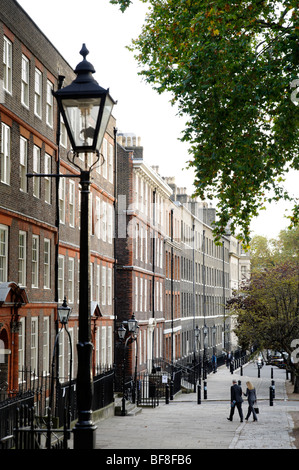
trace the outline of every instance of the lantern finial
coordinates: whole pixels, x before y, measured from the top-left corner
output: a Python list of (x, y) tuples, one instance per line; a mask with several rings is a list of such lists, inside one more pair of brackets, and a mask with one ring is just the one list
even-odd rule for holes
[(86, 44), (84, 43), (83, 43), (80, 53), (82, 56), (84, 60), (86, 60), (86, 56), (89, 54), (89, 50), (86, 48)]

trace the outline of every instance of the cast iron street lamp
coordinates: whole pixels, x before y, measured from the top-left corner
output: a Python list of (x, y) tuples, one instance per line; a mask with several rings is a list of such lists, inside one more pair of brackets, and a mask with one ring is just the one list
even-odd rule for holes
[[(200, 331), (197, 325), (194, 331), (195, 335), (196, 349), (198, 349), (198, 372), (199, 382), (201, 379), (201, 366), (200, 353), (199, 349), (200, 339)], [(196, 364), (196, 361), (195, 362)]]
[[(90, 172), (98, 163), (100, 159), (100, 149), (113, 107), (115, 103), (109, 95), (109, 91), (99, 86), (92, 75), (95, 71), (93, 66), (86, 59), (88, 52), (84, 43), (80, 53), (84, 59), (77, 65), (75, 72), (77, 76), (71, 84), (54, 92), (58, 106), (63, 118), (72, 147), (72, 157), (68, 156), (69, 161), (80, 170), (81, 198), (80, 255), (80, 280), (79, 303), (79, 340), (77, 345), (78, 359), (77, 386), (77, 395), (78, 420), (74, 428), (74, 449), (92, 449), (95, 445), (95, 432), (96, 428), (92, 420), (92, 403), (93, 391), (92, 368), (92, 353), (93, 345), (91, 339), (90, 280), (90, 245), (89, 222), (89, 202)], [(90, 152), (96, 155), (95, 161), (90, 161)], [(81, 161), (80, 154), (84, 154), (83, 165)]]
[(207, 338), (208, 333), (208, 329), (206, 325), (205, 324), (203, 329), (204, 337), (204, 343), (203, 360), (203, 379), (205, 380), (207, 377), (207, 359), (206, 352), (208, 337)]
[[(68, 406), (67, 421), (64, 422), (64, 431), (65, 449), (66, 447), (70, 427), (71, 405), (71, 396), (72, 364), (72, 343), (71, 336), (67, 328), (67, 326), (71, 309), (67, 304), (66, 296), (64, 300), (62, 305), (57, 307), (58, 319), (61, 324), (61, 329), (57, 332), (56, 336), (53, 350), (52, 365), (52, 370), (51, 385), (49, 401), (48, 414), (48, 428), (50, 429), (51, 425), (52, 415), (52, 408), (54, 388), (54, 370), (56, 353), (58, 344), (58, 340), (61, 332), (64, 328), (67, 333), (69, 341), (70, 355), (69, 383), (68, 396)], [(59, 374), (58, 363), (57, 364), (57, 377), (56, 394), (58, 389)], [(48, 436), (47, 447), (49, 450), (51, 446), (50, 439)]]
[[(131, 319), (124, 321), (118, 329), (118, 334), (119, 338), (124, 345), (123, 358), (123, 390), (122, 405), (121, 416), (125, 416), (126, 412), (125, 407), (125, 385), (126, 353), (126, 349), (129, 343), (136, 341), (137, 343), (137, 338), (139, 330), (138, 322), (135, 317), (133, 312)], [(134, 389), (136, 386), (136, 365), (135, 368), (135, 378)], [(127, 332), (129, 334), (126, 338)], [(127, 326), (127, 328), (124, 327)]]

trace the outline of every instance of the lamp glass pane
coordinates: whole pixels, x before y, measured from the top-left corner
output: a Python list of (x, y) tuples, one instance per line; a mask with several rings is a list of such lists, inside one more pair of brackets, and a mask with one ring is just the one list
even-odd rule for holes
[(79, 99), (64, 99), (62, 103), (68, 123), (70, 129), (72, 134), (74, 143), (75, 143), (76, 147), (82, 147), (91, 146), (93, 142), (101, 102), (101, 98), (83, 98)]
[(97, 144), (97, 149), (100, 150), (104, 136), (111, 114), (113, 107), (113, 102), (108, 94), (107, 93), (103, 112), (103, 114), (101, 124), (99, 131), (98, 139)]

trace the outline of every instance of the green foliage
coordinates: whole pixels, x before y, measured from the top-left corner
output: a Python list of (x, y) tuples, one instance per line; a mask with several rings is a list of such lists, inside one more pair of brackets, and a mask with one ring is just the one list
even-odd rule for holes
[[(150, 8), (140, 36), (132, 42), (131, 48), (140, 67), (140, 73), (159, 93), (170, 92), (181, 116), (185, 117), (186, 123), (180, 139), (189, 143), (190, 159), (186, 164), (195, 169), (195, 196), (215, 198), (217, 202), (217, 220), (214, 231), (216, 238), (225, 232), (228, 223), (233, 233), (240, 232), (245, 243), (249, 241), (251, 219), (257, 215), (267, 201), (291, 198), (282, 185), (287, 168), (299, 169), (299, 133), (298, 129), (299, 107), (291, 98), (293, 90), (291, 86), (298, 77), (299, 57), (298, 37), (299, 33), (298, 0), (249, 2), (240, 0), (231, 2), (223, 0), (210, 1), (196, 0), (143, 0)], [(299, 205), (294, 200), (294, 209), (290, 224), (299, 224)], [(130, 0), (112, 0), (112, 3), (118, 3), (123, 11), (130, 5)]]
[[(239, 344), (244, 348), (256, 346), (260, 349), (270, 349), (289, 352), (290, 357), (292, 352), (291, 341), (299, 337), (299, 257), (298, 246), (299, 228), (281, 231), (277, 240), (268, 240), (264, 237), (257, 236), (252, 239), (251, 249), (252, 271), (250, 280), (244, 283), (228, 302), (227, 307), (231, 315), (235, 315), (236, 323), (235, 333), (238, 337)], [(294, 364), (294, 371), (299, 377), (299, 364)]]
[(289, 262), (277, 264), (271, 268), (261, 271), (253, 273), (249, 284), (240, 292), (229, 301), (228, 305), (232, 313), (237, 316), (237, 325), (235, 331), (239, 338), (240, 344), (244, 347), (249, 347), (254, 344), (261, 348), (267, 348), (276, 350), (285, 351), (291, 354), (292, 350), (291, 345), (292, 340), (299, 337), (299, 277), (298, 262)]

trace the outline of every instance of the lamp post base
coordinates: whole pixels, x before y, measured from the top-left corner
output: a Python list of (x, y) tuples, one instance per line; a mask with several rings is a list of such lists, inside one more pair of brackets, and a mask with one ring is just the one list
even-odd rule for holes
[(78, 424), (74, 427), (73, 431), (74, 437), (74, 449), (78, 449), (85, 450), (95, 449), (96, 439), (96, 431), (97, 427), (93, 424), (86, 426)]

